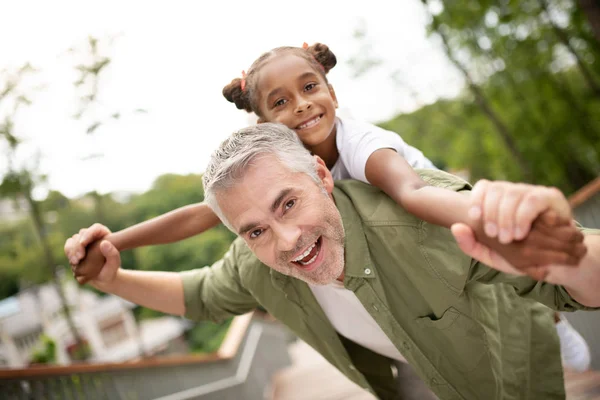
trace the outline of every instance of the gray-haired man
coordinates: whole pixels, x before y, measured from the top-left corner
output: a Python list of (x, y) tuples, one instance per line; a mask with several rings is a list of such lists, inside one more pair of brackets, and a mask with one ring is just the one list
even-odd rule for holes
[[(589, 309), (600, 306), (600, 232), (586, 229), (584, 242), (589, 250), (577, 267), (554, 265), (547, 268), (544, 282), (522, 275), (497, 254), (477, 242), (468, 226), (458, 225), (449, 230), (425, 223), (409, 214), (376, 188), (355, 181), (334, 182), (323, 161), (308, 154), (292, 131), (278, 124), (262, 124), (236, 132), (215, 152), (204, 178), (206, 201), (226, 225), (240, 236), (221, 260), (210, 267), (179, 273), (164, 273), (120, 270), (118, 252), (107, 240), (100, 245), (108, 261), (92, 284), (102, 291), (113, 293), (149, 308), (193, 318), (218, 320), (250, 311), (260, 304), (321, 354), (351, 380), (387, 400), (399, 396), (390, 368), (391, 361), (407, 361), (431, 390), (442, 399), (564, 398), (560, 355), (551, 313), (539, 303), (557, 310)], [(560, 193), (540, 187), (490, 182), (485, 188), (507, 195), (526, 195), (560, 210), (567, 202)], [(469, 191), (468, 183), (440, 171), (422, 171), (422, 175), (430, 184), (458, 191)], [(79, 243), (79, 234), (68, 240), (64, 249), (69, 257), (82, 252), (86, 244), (109, 233), (104, 227), (96, 226), (85, 232), (86, 241)]]

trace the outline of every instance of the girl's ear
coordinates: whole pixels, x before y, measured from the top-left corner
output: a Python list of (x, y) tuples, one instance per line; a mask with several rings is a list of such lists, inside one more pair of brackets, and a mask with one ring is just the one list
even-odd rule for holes
[(338, 108), (338, 103), (336, 95), (332, 85), (330, 84), (328, 84), (328, 88), (331, 96), (334, 102), (336, 108)]
[(327, 192), (327, 193), (331, 194), (333, 190), (334, 186), (334, 181), (330, 171), (327, 167), (325, 162), (318, 156), (314, 155), (314, 157), (316, 164), (316, 171), (323, 185)]
[(259, 117), (257, 121), (257, 124), (261, 124), (267, 122), (261, 117)]

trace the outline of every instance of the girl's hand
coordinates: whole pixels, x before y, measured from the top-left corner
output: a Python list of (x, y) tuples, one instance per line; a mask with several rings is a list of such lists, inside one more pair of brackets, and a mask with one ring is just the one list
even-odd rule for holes
[(531, 185), (497, 181), (493, 182), (481, 180), (474, 185), (471, 196), (471, 206), (469, 210), (469, 217), (475, 221), (481, 220), (486, 235), (491, 238), (497, 238), (503, 244), (509, 243), (515, 240), (523, 240), (528, 234), (534, 220), (548, 210), (554, 210), (556, 218), (564, 223), (571, 223), (572, 213), (569, 205), (565, 197), (558, 189)]
[(571, 221), (560, 219), (553, 210), (548, 210), (536, 219), (527, 235), (524, 239), (505, 244), (499, 243), (496, 239), (486, 236), (479, 223), (479, 230), (475, 229), (476, 240), (490, 251), (496, 254), (513, 267), (514, 271), (520, 271), (539, 280), (545, 273), (545, 267), (551, 264), (561, 264), (567, 266), (577, 266), (587, 252), (587, 248), (583, 242), (584, 236)]
[(74, 235), (66, 241), (64, 248), (65, 253), (72, 267), (72, 270), (77, 280), (80, 284), (84, 284), (97, 277), (106, 261), (105, 257), (100, 248), (101, 240), (111, 233), (108, 228), (99, 224), (95, 224), (86, 229), (81, 229), (79, 233)]

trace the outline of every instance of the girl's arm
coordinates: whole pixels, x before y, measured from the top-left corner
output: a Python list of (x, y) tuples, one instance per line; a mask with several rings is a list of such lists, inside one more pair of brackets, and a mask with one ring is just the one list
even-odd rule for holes
[[(217, 225), (221, 221), (204, 202), (191, 205), (188, 205), (114, 233), (107, 234), (103, 239), (109, 241), (120, 251), (144, 246), (170, 243), (185, 239), (203, 232)], [(85, 246), (85, 253), (71, 256), (70, 265), (77, 265), (80, 272), (82, 284), (96, 277), (105, 261), (99, 247), (100, 239)], [(87, 238), (82, 238), (83, 242), (88, 242)]]
[[(534, 262), (542, 262), (542, 253), (547, 255), (543, 263), (565, 262), (568, 258), (570, 264), (576, 264), (585, 253), (579, 245), (583, 237), (573, 235), (576, 231), (570, 219), (558, 218), (553, 229), (545, 229), (538, 224), (523, 240), (509, 244), (503, 243), (497, 238), (488, 236), (485, 232), (482, 219), (469, 218), (469, 209), (471, 205), (471, 197), (452, 190), (430, 186), (424, 182), (403, 157), (391, 149), (379, 149), (372, 153), (366, 163), (365, 174), (370, 183), (386, 192), (391, 198), (413, 215), (427, 222), (448, 228), (457, 223), (464, 223), (471, 227), (478, 241), (494, 250), (518, 267)], [(540, 209), (533, 219), (541, 215), (544, 209)], [(538, 249), (532, 253), (531, 248)]]
[(182, 207), (167, 213), (109, 235), (105, 238), (112, 242), (119, 251), (145, 246), (171, 243), (185, 239), (201, 233), (217, 225), (221, 222), (218, 218), (205, 203), (199, 203)]
[(431, 186), (424, 182), (415, 170), (395, 150), (384, 148), (376, 151), (371, 154), (366, 163), (365, 172), (367, 180), (373, 185), (381, 189), (406, 210), (417, 217), (427, 222), (449, 228), (454, 224), (460, 222), (467, 223), (470, 204), (470, 198), (454, 191)]

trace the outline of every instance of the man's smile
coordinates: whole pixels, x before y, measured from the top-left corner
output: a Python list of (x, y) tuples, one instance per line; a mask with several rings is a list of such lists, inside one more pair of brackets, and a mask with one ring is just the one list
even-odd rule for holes
[(322, 236), (318, 236), (320, 237), (299, 254), (292, 259), (292, 263), (293, 263), (305, 270), (311, 270), (318, 265), (316, 262), (319, 257), (321, 248), (322, 240)]

